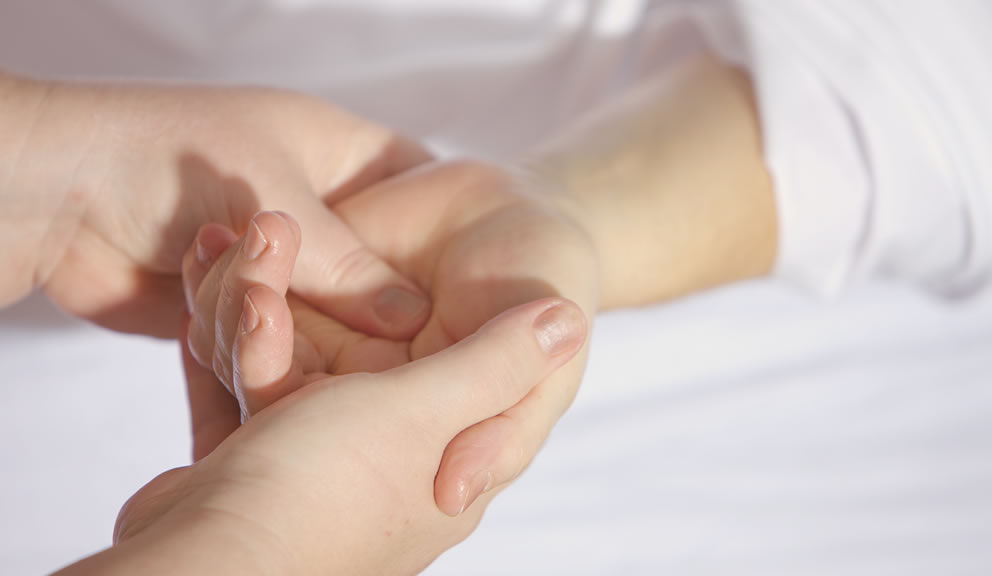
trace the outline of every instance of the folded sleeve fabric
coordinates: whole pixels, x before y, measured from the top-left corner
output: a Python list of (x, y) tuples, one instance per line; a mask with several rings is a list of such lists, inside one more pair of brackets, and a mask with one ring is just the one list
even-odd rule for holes
[(868, 274), (906, 281), (944, 295), (966, 294), (988, 282), (992, 265), (992, 65), (988, 59), (992, 52), (992, 4), (984, 0), (839, 0), (825, 3), (819, 0), (740, 0), (698, 4), (696, 10), (707, 38), (719, 54), (751, 71), (761, 117), (766, 161), (776, 188), (780, 226), (779, 273), (787, 279), (828, 295)]

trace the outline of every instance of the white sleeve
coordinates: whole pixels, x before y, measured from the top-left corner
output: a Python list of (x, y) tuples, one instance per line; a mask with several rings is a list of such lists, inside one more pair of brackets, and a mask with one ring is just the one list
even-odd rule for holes
[(982, 0), (729, 0), (699, 5), (700, 21), (710, 42), (721, 55), (747, 68), (752, 75), (761, 117), (765, 158), (775, 184), (780, 224), (778, 271), (782, 276), (822, 293), (834, 293), (855, 279), (870, 274), (905, 280), (946, 295), (972, 291), (988, 280), (992, 266), (992, 33), (992, 2)]

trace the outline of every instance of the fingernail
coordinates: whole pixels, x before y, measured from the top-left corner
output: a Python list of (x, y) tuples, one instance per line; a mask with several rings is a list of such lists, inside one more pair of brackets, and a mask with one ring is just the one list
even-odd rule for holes
[(584, 341), (584, 332), (585, 318), (582, 312), (576, 306), (559, 304), (543, 312), (534, 322), (535, 335), (540, 346), (549, 356), (555, 356), (572, 351)]
[(211, 254), (207, 250), (202, 241), (199, 235), (198, 235), (195, 241), (195, 252), (197, 260), (201, 265), (205, 266), (209, 265), (212, 259)]
[(492, 487), (493, 480), (492, 471), (485, 470), (476, 473), (468, 484), (464, 492), (458, 515), (462, 514), (465, 510), (469, 507), (484, 493)]
[(242, 247), (244, 256), (249, 260), (253, 260), (259, 257), (265, 250), (268, 246), (267, 240), (254, 219), (251, 222), (251, 226), (248, 232)]
[(209, 225), (201, 228), (194, 241), (195, 247), (195, 254), (198, 262), (203, 266), (208, 266), (214, 262), (229, 245), (223, 238), (214, 225)]
[(260, 322), (260, 318), (257, 310), (248, 294), (246, 294), (244, 299), (242, 316), (241, 319), (241, 330), (243, 334), (251, 334), (258, 326)]
[(380, 292), (376, 299), (374, 306), (374, 312), (385, 325), (405, 325), (415, 318), (420, 316), (428, 306), (426, 299), (419, 295), (406, 289), (398, 287), (388, 287)]

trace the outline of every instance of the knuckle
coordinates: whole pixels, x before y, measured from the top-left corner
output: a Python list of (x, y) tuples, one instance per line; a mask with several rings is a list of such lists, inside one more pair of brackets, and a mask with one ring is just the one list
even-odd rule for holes
[(372, 270), (380, 265), (378, 258), (363, 246), (359, 245), (345, 253), (328, 266), (326, 276), (332, 287), (343, 287), (354, 283), (365, 276)]

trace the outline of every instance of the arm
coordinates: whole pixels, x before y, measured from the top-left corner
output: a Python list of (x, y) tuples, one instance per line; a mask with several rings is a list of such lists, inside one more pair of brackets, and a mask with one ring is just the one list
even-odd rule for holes
[(107, 576), (126, 575), (139, 573), (151, 576), (183, 574), (193, 576), (220, 574), (242, 574), (248, 576), (271, 574), (294, 574), (289, 569), (288, 560), (270, 535), (250, 523), (227, 517), (219, 511), (193, 514), (173, 514), (149, 526), (137, 536), (60, 570), (55, 576), (81, 576), (98, 574)]
[[(566, 203), (596, 231), (606, 264), (606, 306), (650, 301), (766, 272), (774, 266), (779, 277), (818, 293), (832, 294), (867, 276), (881, 276), (945, 295), (968, 294), (987, 284), (992, 275), (992, 174), (988, 160), (992, 145), (992, 76), (978, 63), (991, 44), (982, 27), (992, 13), (989, 3), (965, 1), (951, 9), (924, 3), (908, 6), (886, 1), (823, 4), (811, 1), (735, 3), (733, 13), (711, 18), (709, 38), (723, 58), (749, 70), (757, 105), (751, 104), (746, 76), (716, 62), (695, 61), (678, 77), (598, 116), (585, 128), (586, 141), (607, 143), (594, 149), (573, 134), (538, 159), (549, 174), (567, 182)], [(636, 294), (614, 301), (609, 295), (630, 291), (633, 279), (643, 281)], [(770, 180), (759, 164), (757, 108), (761, 114), (761, 152)], [(716, 23), (729, 21), (738, 29), (727, 31)], [(775, 183), (773, 211), (770, 181)]]
[(601, 272), (601, 308), (641, 305), (771, 273), (775, 258), (777, 225), (771, 180), (762, 162), (759, 125), (747, 75), (709, 57), (689, 61), (672, 75), (609, 106), (551, 144), (531, 164), (538, 173), (558, 183), (558, 204), (587, 230), (596, 249)]
[[(992, 76), (978, 63), (991, 44), (982, 27), (992, 13), (989, 3), (965, 1), (953, 8), (885, 1), (822, 4), (811, 0), (787, 3), (765, 2), (733, 3), (731, 11), (709, 21), (709, 38), (722, 57), (750, 71), (749, 77), (717, 62), (697, 59), (672, 79), (613, 106), (539, 156), (536, 163), (546, 174), (566, 183), (562, 203), (594, 232), (604, 265), (604, 306), (651, 302), (775, 270), (780, 277), (816, 293), (832, 294), (867, 276), (880, 276), (946, 295), (968, 294), (987, 284), (992, 275), (992, 174), (987, 160), (992, 149)], [(736, 30), (724, 30), (718, 22), (731, 22)], [(831, 22), (858, 23), (838, 27)]]
[[(78, 121), (59, 128), (62, 134), (52, 129), (48, 116), (52, 85), (12, 76), (0, 71), (0, 152), (0, 242), (4, 247), (0, 257), (0, 307), (16, 302), (34, 287), (37, 270), (51, 259), (50, 239), (53, 231), (65, 226), (71, 228), (71, 222), (55, 222), (64, 218), (60, 211), (65, 190), (56, 183), (66, 176), (65, 166), (78, 154), (78, 140), (67, 132), (81, 129)], [(52, 147), (53, 138), (59, 136), (59, 146)], [(47, 148), (51, 153), (42, 155)]]

